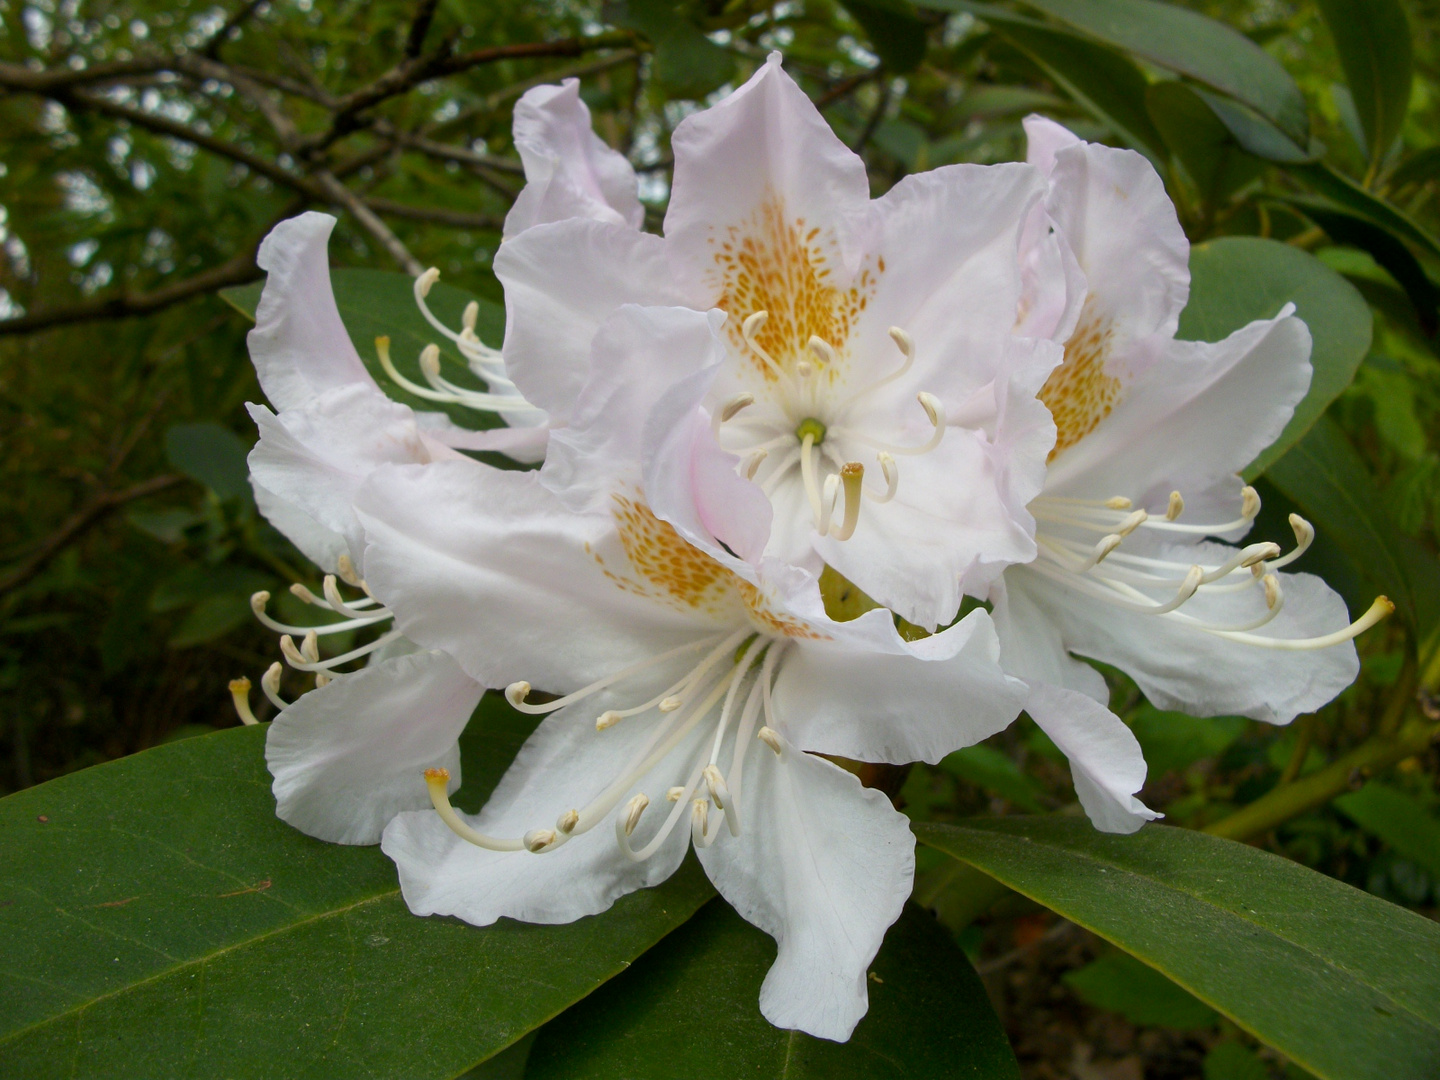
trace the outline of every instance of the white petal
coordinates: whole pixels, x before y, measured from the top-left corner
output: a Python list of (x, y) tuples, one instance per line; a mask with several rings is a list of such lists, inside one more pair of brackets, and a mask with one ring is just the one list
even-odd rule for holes
[(246, 339), (263, 390), (277, 410), (300, 407), (322, 392), (353, 383), (373, 384), (340, 318), (331, 288), (327, 244), (336, 220), (329, 215), (311, 211), (278, 224), (261, 243), (256, 263), (269, 274), (256, 312), (256, 324)]
[(1042, 205), (1031, 210), (1021, 242), (1022, 292), (1019, 319), (1014, 330), (1018, 336), (1048, 338), (1062, 343), (1068, 339), (1076, 327), (1087, 293), (1084, 274), (1064, 234), (1058, 230)]
[(723, 355), (717, 332), (725, 317), (722, 311), (707, 313), (686, 308), (622, 306), (601, 325), (594, 338), (589, 378), (577, 399), (568, 426), (554, 431), (540, 481), (574, 509), (607, 508), (612, 493), (621, 485), (639, 486), (645, 424), (654, 406), (676, 381), (717, 364)]
[(779, 953), (760, 990), (760, 1012), (774, 1025), (844, 1042), (868, 1009), (867, 972), (888, 928), (899, 915), (913, 885), (914, 841), (906, 820), (880, 792), (862, 788), (855, 777), (827, 761), (801, 752), (782, 742), (781, 758), (760, 744), (753, 749), (740, 803), (742, 827), (738, 838), (724, 833), (698, 855), (717, 890), (747, 920), (775, 938)]
[(460, 785), (458, 739), (484, 691), (449, 658), (435, 651), (396, 657), (346, 675), (297, 699), (277, 716), (267, 732), (266, 755), (280, 818), (313, 837), (341, 844), (374, 844), (394, 814), (431, 805), (422, 771), (433, 766), (450, 770), (453, 790)]
[(1084, 141), (1059, 124), (1039, 115), (1032, 114), (1024, 119), (1023, 125), (1027, 138), (1027, 150), (1026, 161), (1038, 168), (1048, 177), (1053, 171), (1056, 153), (1062, 149), (1080, 144)]
[[(1127, 612), (1047, 580), (1025, 567), (1006, 572), (1012, 590), (1020, 578), (1036, 603), (1058, 626), (1068, 650), (1117, 666), (1136, 681), (1148, 699), (1158, 707), (1200, 715), (1242, 715), (1270, 723), (1285, 724), (1299, 714), (1321, 708), (1351, 683), (1359, 672), (1354, 644), (1347, 642), (1312, 651), (1280, 651), (1222, 639), (1170, 618)], [(1343, 600), (1322, 581), (1309, 574), (1279, 574), (1285, 605), (1276, 619), (1254, 633), (1274, 638), (1307, 638), (1336, 632), (1350, 623)], [(1240, 625), (1267, 612), (1263, 592), (1258, 586), (1235, 594), (1213, 594), (1202, 589), (1180, 612), (1213, 625)], [(1217, 564), (1234, 551), (1218, 543), (1158, 548), (1163, 558)]]
[(899, 637), (889, 613), (878, 609), (847, 623), (817, 625), (831, 640), (797, 641), (784, 658), (774, 689), (775, 717), (785, 735), (802, 749), (865, 761), (901, 763), (918, 760), (934, 763), (955, 750), (978, 742), (1009, 726), (1024, 705), (1025, 684), (1004, 675), (999, 667), (999, 643), (988, 615), (978, 610), (939, 634), (908, 643)]
[[(1256, 321), (1216, 343), (1167, 341), (1157, 360), (1125, 392), (1111, 414), (1086, 437), (1054, 459), (1046, 486), (1046, 494), (1081, 494), (1102, 498), (1123, 495), (1152, 510), (1163, 509), (1171, 490), (1180, 489), (1189, 507), (1183, 521), (1204, 521), (1192, 497), (1235, 475), (1278, 436), (1311, 383), (1309, 331), (1288, 307), (1273, 319)], [(1232, 505), (1223, 520), (1230, 520), (1239, 501), (1239, 481), (1230, 480)]]
[(1103, 676), (1088, 664), (1071, 657), (1066, 647), (1059, 622), (1051, 616), (1044, 605), (1044, 596), (1033, 596), (1026, 586), (1037, 578), (1018, 567), (1007, 571), (991, 590), (992, 617), (1000, 642), (1002, 667), (1007, 673), (1032, 683), (1045, 683), (1081, 693), (1102, 704), (1108, 702), (1110, 694)]
[(398, 626), (420, 645), (446, 650), (473, 677), (490, 688), (524, 679), (542, 690), (565, 693), (622, 668), (727, 627), (706, 607), (655, 599), (632, 573), (610, 514), (575, 514), (538, 483), (535, 474), (495, 470), (469, 460), (418, 467), (386, 467), (374, 473), (356, 501), (366, 534), (365, 575), (375, 594), (396, 612)]
[(1136, 152), (1087, 143), (1060, 149), (1055, 155), (1048, 211), (1073, 251), (1086, 278), (1089, 302), (1095, 313), (1109, 320), (1122, 340), (1134, 340), (1154, 335), (1172, 337), (1189, 294), (1188, 243), (1162, 181), (1150, 163)]
[(750, 224), (763, 206), (775, 207), (784, 221), (802, 219), (810, 226), (836, 226), (864, 210), (870, 194), (863, 161), (841, 142), (804, 92), (784, 72), (778, 52), (773, 54), (746, 84), (714, 106), (683, 119), (670, 138), (675, 160), (672, 194), (665, 220), (665, 236), (677, 248), (693, 287), (698, 286), (715, 253), (711, 241), (725, 229)]
[[(639, 847), (671, 808), (662, 798), (667, 787), (687, 779), (704, 738), (702, 724), (683, 745), (623, 793), (617, 808), (593, 828), (546, 852), (496, 852), (474, 846), (454, 835), (432, 810), (398, 815), (385, 831), (381, 848), (396, 862), (404, 897), (413, 913), (454, 915), (476, 925), (488, 925), (503, 916), (534, 923), (564, 923), (606, 910), (623, 894), (664, 881), (678, 867), (689, 844), (688, 820), (675, 830), (649, 860), (633, 862), (618, 847), (613, 819), (636, 790), (646, 792), (653, 803), (633, 837)], [(534, 828), (554, 829), (557, 819), (569, 809), (581, 810), (608, 786), (640, 751), (651, 729), (643, 718), (632, 718), (603, 732), (595, 732), (594, 711), (625, 704), (617, 699), (603, 698), (563, 710), (546, 719), (525, 744), (478, 817), (466, 817), (477, 831), (499, 838), (517, 838)]]
[(575, 217), (607, 221), (637, 229), (643, 224), (643, 210), (637, 198), (637, 175), (623, 156), (604, 143), (592, 130), (589, 110), (579, 95), (579, 79), (570, 78), (557, 85), (545, 85), (532, 88), (521, 97), (514, 110), (513, 141), (524, 165), (527, 183), (506, 217), (503, 236), (506, 240), (531, 226)]
[(358, 567), (363, 549), (360, 527), (352, 509), (353, 499), (370, 470), (387, 463), (423, 463), (431, 460), (431, 452), (415, 424), (410, 408), (391, 401), (371, 385), (353, 384), (323, 393), (302, 407), (286, 410), (277, 416), (262, 406), (248, 406), (261, 436), (248, 460), (256, 481), (280, 499), (292, 504), (322, 527), (345, 537)]
[(642, 461), (645, 494), (656, 515), (669, 522), (689, 541), (729, 566), (734, 556), (751, 563), (760, 562), (770, 536), (774, 514), (772, 505), (758, 485), (738, 475), (739, 457), (723, 450), (714, 436), (710, 415), (700, 406), (710, 392), (720, 368), (716, 365), (676, 382), (651, 410), (644, 427)]
[(1033, 683), (1026, 710), (1069, 759), (1078, 798), (1097, 829), (1109, 833), (1132, 833), (1147, 821), (1163, 816), (1148, 808), (1134, 796), (1143, 787), (1147, 769), (1138, 740), (1120, 718), (1086, 695), (1044, 683)]
[(262, 515), (312, 562), (328, 573), (337, 573), (339, 555), (350, 555), (349, 545), (344, 535), (325, 527), (298, 506), (281, 498), (256, 481), (252, 475), (251, 484), (257, 506)]
[(528, 401), (546, 411), (555, 425), (566, 423), (587, 376), (593, 339), (601, 324), (623, 304), (658, 305), (686, 305), (688, 299), (675, 287), (675, 276), (667, 262), (665, 240), (618, 224), (578, 218), (533, 227), (501, 245), (493, 267), (505, 290), (507, 318), (503, 352), (508, 376)]

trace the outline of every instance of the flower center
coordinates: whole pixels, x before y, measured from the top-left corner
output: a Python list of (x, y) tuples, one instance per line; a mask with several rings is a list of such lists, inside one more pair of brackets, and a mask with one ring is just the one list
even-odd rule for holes
[[(648, 714), (656, 716), (654, 730), (606, 788), (585, 807), (562, 810), (553, 827), (534, 827), (519, 837), (495, 837), (477, 832), (452, 809), (447, 793), (448, 773), (442, 769), (427, 769), (425, 776), (435, 810), (452, 830), (468, 842), (490, 850), (548, 852), (589, 831), (607, 817), (634, 787), (706, 719), (715, 718), (709, 753), (692, 760), (682, 783), (668, 787), (664, 798), (674, 805), (654, 835), (637, 849), (632, 836), (651, 800), (645, 792), (631, 794), (615, 821), (617, 843), (630, 859), (641, 862), (657, 852), (689, 809), (692, 840), (699, 848), (711, 845), (724, 821), (732, 835), (739, 835), (745, 754), (753, 737), (780, 754), (783, 747), (772, 726), (772, 687), (787, 644), (747, 628), (716, 634), (647, 659), (606, 676), (574, 692), (544, 704), (529, 704), (530, 683), (512, 683), (504, 693), (515, 709), (532, 714), (545, 714), (579, 703), (593, 695), (684, 655), (704, 651), (682, 678), (648, 699), (626, 709), (607, 709), (595, 719), (596, 730), (602, 733), (624, 720)], [(728, 777), (719, 767), (720, 755), (733, 726), (735, 733)], [(762, 711), (767, 723), (756, 730)]]
[[(735, 420), (757, 402), (755, 393), (736, 393), (714, 412), (714, 430), (723, 447), (741, 456), (739, 471), (772, 496), (781, 484), (798, 482), (803, 488), (816, 532), (844, 541), (852, 536), (859, 519), (863, 498), (880, 505), (894, 499), (899, 483), (898, 457), (923, 455), (937, 448), (944, 436), (946, 421), (944, 407), (934, 394), (922, 391), (916, 396), (933, 433), (919, 445), (902, 445), (874, 437), (868, 429), (874, 422), (879, 391), (904, 376), (914, 363), (915, 349), (911, 337), (897, 326), (888, 333), (903, 357), (900, 365), (887, 375), (843, 398), (837, 394), (838, 366), (836, 348), (816, 335), (807, 342), (813, 359), (802, 359), (786, 367), (775, 360), (758, 339), (769, 315), (764, 310), (752, 312), (742, 323), (742, 339), (766, 375), (764, 407)], [(865, 466), (857, 457), (873, 452), (885, 485), (883, 489), (864, 485)]]
[[(1040, 496), (1029, 507), (1037, 522), (1038, 558), (1026, 568), (1094, 599), (1132, 613), (1163, 618), (1221, 638), (1256, 647), (1293, 651), (1321, 649), (1351, 639), (1389, 615), (1395, 607), (1385, 596), (1378, 597), (1365, 613), (1347, 627), (1327, 635), (1308, 638), (1285, 638), (1253, 633), (1278, 617), (1285, 603), (1280, 581), (1273, 571), (1294, 562), (1308, 549), (1316, 534), (1312, 525), (1296, 513), (1289, 516), (1297, 546), (1284, 556), (1278, 544), (1267, 542), (1249, 544), (1218, 565), (1190, 564), (1123, 551), (1124, 542), (1139, 530), (1196, 536), (1217, 536), (1250, 525), (1260, 510), (1260, 499), (1253, 487), (1243, 488), (1240, 517), (1223, 523), (1180, 523), (1185, 501), (1178, 491), (1172, 493), (1164, 516), (1152, 516), (1122, 495), (1103, 500)], [(1254, 618), (1239, 624), (1216, 624), (1199, 619), (1182, 610), (1194, 598), (1236, 593), (1259, 589), (1266, 609)]]

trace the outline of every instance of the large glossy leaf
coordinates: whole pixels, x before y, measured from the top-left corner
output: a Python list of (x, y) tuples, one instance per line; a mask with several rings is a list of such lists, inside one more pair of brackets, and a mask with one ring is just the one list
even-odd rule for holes
[(1249, 478), (1261, 474), (1301, 438), (1331, 402), (1348, 386), (1371, 344), (1373, 315), (1355, 287), (1316, 258), (1292, 246), (1259, 238), (1234, 236), (1192, 246), (1190, 264), (1192, 279), (1190, 300), (1181, 317), (1178, 335), (1187, 340), (1217, 341), (1255, 319), (1273, 317), (1286, 302), (1294, 302), (1298, 316), (1307, 323), (1314, 341), (1311, 358), (1313, 373), (1310, 389), (1281, 435), (1246, 471)]
[(1219, 205), (1225, 197), (1257, 176), (1261, 167), (1256, 158), (1243, 152), (1237, 140), (1198, 91), (1175, 79), (1149, 85), (1145, 93), (1146, 108), (1170, 150), (1179, 159), (1193, 183), (1201, 202), (1210, 208)]
[[(377, 336), (390, 337), (392, 357), (398, 370), (413, 382), (424, 385), (418, 362), (419, 352), (430, 343), (440, 346), (443, 376), (459, 385), (484, 390), (484, 383), (471, 373), (453, 344), (426, 321), (415, 302), (412, 279), (403, 273), (364, 268), (331, 269), (332, 286), (339, 312), (356, 349), (369, 371), (389, 396), (420, 411), (445, 411), (457, 424), (473, 429), (485, 429), (503, 425), (499, 415), (428, 401), (411, 394), (394, 383), (379, 365), (375, 344)], [(465, 306), (473, 300), (479, 305), (476, 332), (484, 343), (498, 348), (503, 337), (504, 313), (501, 306), (440, 281), (433, 286), (426, 300), (431, 310), (447, 326), (458, 331)], [(263, 282), (221, 290), (221, 297), (253, 321), (263, 286)]]
[(927, 47), (927, 25), (917, 17), (914, 7), (908, 0), (843, 0), (843, 6), (860, 25), (886, 68), (893, 72), (902, 73), (913, 71), (924, 59)]
[(1398, 0), (1317, 0), (1317, 4), (1332, 34), (1365, 139), (1370, 160), (1377, 163), (1386, 155), (1399, 133), (1409, 104), (1413, 74), (1412, 42), (1405, 13)]
[(1440, 257), (1440, 242), (1428, 231), (1400, 208), (1370, 191), (1324, 162), (1304, 165), (1293, 166), (1290, 171), (1323, 196), (1343, 208), (1367, 218), (1429, 254)]
[[(1308, 113), (1302, 93), (1280, 63), (1249, 39), (1224, 24), (1184, 8), (1155, 0), (1022, 0), (1027, 7), (1044, 12), (1074, 30), (1191, 79), (1245, 103), (1271, 121), (1301, 146), (1309, 145)], [(967, 10), (996, 25), (1015, 21), (1018, 16), (994, 5), (955, 0), (919, 0), (920, 4), (945, 10)]]
[[(189, 739), (67, 776), (0, 801), (0, 1068), (7, 1080), (63, 1074), (73, 1077), (450, 1077), (503, 1049), (616, 974), (714, 895), (693, 862), (666, 885), (623, 898), (610, 912), (565, 926), (531, 926), (507, 921), (481, 930), (452, 919), (412, 917), (399, 896), (393, 864), (376, 848), (347, 848), (314, 840), (277, 821), (262, 754), (264, 725)], [(483, 703), (466, 741), (464, 803), (474, 804), (493, 785), (530, 726), (491, 696)]]
[(541, 1031), (530, 1057), (526, 1080), (622, 1080), (677, 1077), (750, 1078), (757, 1080), (872, 1080), (926, 1077), (1019, 1078), (1018, 1067), (984, 990), (967, 959), (932, 917), (911, 905), (889, 931), (869, 975), (870, 1010), (845, 1045), (771, 1027), (758, 1012), (758, 989), (776, 954), (772, 940), (718, 899), (623, 975)]
[(1015, 21), (1004, 26), (999, 35), (1018, 48), (1079, 105), (1109, 127), (1129, 146), (1144, 153), (1156, 163), (1165, 160), (1165, 142), (1145, 109), (1146, 78), (1133, 62), (1115, 51), (1077, 36), (1024, 21)]
[(1347, 556), (1357, 571), (1376, 589), (1389, 597), (1397, 606), (1399, 616), (1417, 631), (1417, 640), (1425, 640), (1440, 617), (1440, 562), (1394, 525), (1365, 466), (1338, 426), (1324, 417), (1278, 461), (1268, 468), (1266, 478), (1295, 502), (1319, 530)]
[(1247, 1030), (1321, 1078), (1359, 1080), (1430, 1080), (1440, 1059), (1440, 925), (1270, 853), (1189, 830), (1150, 825), (1130, 837), (1102, 834), (1082, 820), (1059, 818), (976, 819), (963, 825), (917, 824), (919, 839), (972, 865), (1138, 957)]

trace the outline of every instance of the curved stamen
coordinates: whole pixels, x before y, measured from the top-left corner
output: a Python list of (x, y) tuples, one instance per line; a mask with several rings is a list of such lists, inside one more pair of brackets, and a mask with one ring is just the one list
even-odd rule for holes
[(340, 596), (335, 575), (326, 575), (322, 581), (322, 590), (332, 611), (352, 619), (365, 620), (392, 616), (388, 608), (382, 608), (378, 611), (360, 610), (352, 607)]
[(1297, 546), (1289, 553), (1277, 559), (1270, 561), (1268, 565), (1273, 569), (1279, 568), (1290, 564), (1297, 560), (1309, 549), (1315, 537), (1315, 529), (1307, 520), (1295, 513), (1291, 513), (1288, 519), (1296, 538)]
[(1376, 598), (1364, 614), (1348, 626), (1331, 634), (1302, 639), (1271, 638), (1235, 631), (1208, 631), (1216, 636), (1245, 644), (1282, 651), (1307, 651), (1324, 648), (1350, 640), (1389, 616), (1394, 610), (1394, 604), (1383, 595)]
[(279, 662), (274, 662), (270, 666), (261, 680), (261, 688), (270, 702), (278, 709), (285, 709), (290, 705), (279, 696), (279, 689), (283, 672), (283, 665)]
[(258, 721), (251, 710), (248, 697), (252, 684), (248, 678), (242, 677), (230, 681), (228, 685), (236, 713), (244, 726), (258, 725)]
[(816, 529), (820, 528), (823, 502), (815, 473), (814, 452), (815, 436), (808, 431), (804, 436), (800, 449), (800, 463), (803, 482), (811, 507)]
[(761, 310), (752, 313), (742, 322), (742, 337), (751, 350), (773, 373), (777, 378), (784, 379), (786, 374), (777, 361), (758, 343), (757, 336), (768, 320), (768, 312)]
[[(295, 647), (293, 640), (289, 635), (283, 635), (280, 640), (281, 651), (290, 666), (298, 670), (313, 672), (329, 672), (338, 666), (368, 654), (401, 637), (403, 633), (398, 629), (387, 632), (370, 643), (359, 647), (339, 656), (324, 660), (318, 659), (318, 651), (313, 653), (313, 659)], [(307, 634), (306, 645), (310, 644), (312, 638)]]
[(888, 332), (890, 337), (902, 354), (902, 364), (889, 374), (859, 390), (844, 400), (836, 410), (836, 416), (842, 416), (856, 402), (900, 378), (910, 370), (915, 358), (915, 348), (911, 336), (900, 328), (892, 326)]
[(468, 391), (457, 388), (453, 391), (441, 391), (421, 386), (399, 372), (390, 356), (390, 339), (386, 336), (379, 336), (375, 341), (377, 356), (382, 368), (390, 379), (409, 393), (426, 400), (451, 404), (459, 404), (479, 410), (496, 411), (529, 407), (530, 403), (521, 397), (491, 395), (480, 391)]
[(717, 439), (722, 425), (732, 419), (743, 410), (755, 402), (755, 396), (747, 391), (736, 394), (727, 400), (716, 412), (712, 420), (712, 432)]
[[(512, 683), (505, 688), (505, 695), (512, 706), (519, 711), (533, 715), (541, 715), (549, 713), (581, 700), (625, 678), (670, 659), (714, 644), (719, 635), (708, 636), (645, 659), (608, 675), (564, 696), (543, 704), (528, 704), (525, 699), (532, 689), (531, 684), (523, 680)], [(732, 636), (737, 645), (745, 631), (736, 631)], [(720, 654), (725, 647), (722, 643), (715, 651)]]
[(873, 501), (880, 504), (891, 501), (897, 492), (899, 479), (898, 468), (893, 456), (887, 452), (877, 453), (877, 460), (887, 486), (883, 494), (877, 495), (874, 490), (868, 487), (864, 489), (865, 495)]
[(388, 609), (377, 612), (356, 613), (356, 617), (339, 622), (310, 627), (282, 623), (269, 616), (266, 609), (270, 596), (269, 591), (261, 590), (252, 595), (250, 601), (252, 611), (259, 622), (269, 629), (281, 634), (304, 635), (312, 631), (319, 635), (335, 634), (376, 624), (392, 617), (392, 613)]
[(845, 494), (845, 511), (843, 520), (839, 526), (830, 528), (830, 535), (841, 541), (847, 540), (854, 534), (860, 511), (864, 469), (860, 462), (849, 462), (840, 470), (839, 481), (843, 486)]
[(848, 428), (840, 429), (832, 429), (835, 433), (855, 440), (876, 450), (896, 455), (913, 456), (923, 455), (935, 449), (943, 438), (946, 429), (944, 405), (936, 396), (928, 392), (922, 391), (917, 396), (917, 400), (925, 411), (928, 419), (933, 427), (932, 435), (926, 442), (917, 446), (899, 446), (872, 439)]
[(771, 495), (783, 477), (789, 473), (795, 466), (801, 462), (802, 456), (800, 447), (795, 447), (777, 462), (770, 474), (761, 485), (761, 489), (767, 496)]
[(505, 839), (492, 837), (477, 831), (461, 819), (450, 803), (448, 792), (449, 772), (443, 768), (425, 769), (424, 775), (432, 804), (437, 813), (454, 834), (476, 846), (498, 852), (511, 852), (525, 850), (527, 845), (523, 839)]

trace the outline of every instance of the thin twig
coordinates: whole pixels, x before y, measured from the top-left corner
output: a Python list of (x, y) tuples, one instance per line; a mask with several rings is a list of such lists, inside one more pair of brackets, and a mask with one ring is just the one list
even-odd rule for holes
[(499, 230), (503, 225), (503, 216), (454, 211), (439, 207), (419, 207), (377, 197), (366, 197), (363, 203), (380, 215), (411, 220), (431, 222), (467, 229)]
[(200, 55), (213, 59), (217, 59), (221, 48), (230, 40), (235, 31), (248, 21), (267, 0), (250, 0), (234, 13), (210, 39), (197, 50)]
[(320, 170), (315, 175), (317, 182), (336, 202), (345, 207), (363, 228), (372, 235), (411, 276), (419, 276), (425, 269), (403, 243), (362, 199), (343, 184), (328, 170)]
[(409, 30), (404, 51), (405, 56), (413, 58), (419, 56), (422, 50), (424, 39), (428, 32), (439, 0), (420, 0)]
[(75, 542), (112, 511), (132, 501), (157, 493), (181, 481), (182, 477), (175, 475), (160, 475), (118, 492), (110, 491), (98, 493), (43, 541), (33, 554), (0, 578), (0, 596), (7, 594), (29, 581), (66, 548)]

